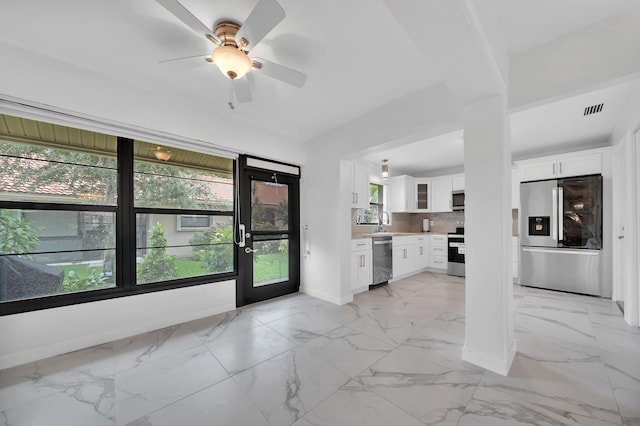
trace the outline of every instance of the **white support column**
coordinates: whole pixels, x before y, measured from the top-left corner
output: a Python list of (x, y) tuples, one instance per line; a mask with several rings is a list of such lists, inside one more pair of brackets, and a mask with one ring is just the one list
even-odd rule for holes
[(465, 218), (466, 268), (466, 317), (465, 342), (462, 353), (464, 360), (503, 375), (508, 373), (516, 352), (516, 345), (513, 332), (513, 287), (511, 275), (511, 161), (510, 126), (505, 95), (499, 95), (474, 102), (464, 107), (465, 193), (466, 197)]

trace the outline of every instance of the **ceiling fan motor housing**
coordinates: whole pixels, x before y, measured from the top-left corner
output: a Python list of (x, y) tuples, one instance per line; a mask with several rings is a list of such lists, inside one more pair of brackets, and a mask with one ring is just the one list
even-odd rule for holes
[[(231, 79), (241, 78), (251, 70), (252, 64), (247, 55), (248, 52), (242, 49), (238, 42), (235, 37), (240, 27), (237, 23), (229, 21), (224, 21), (217, 24), (214, 30), (214, 34), (218, 37), (221, 42), (220, 46), (214, 49), (211, 56), (212, 62), (216, 63), (224, 75)], [(246, 40), (243, 44), (241, 40), (240, 45), (246, 45)]]

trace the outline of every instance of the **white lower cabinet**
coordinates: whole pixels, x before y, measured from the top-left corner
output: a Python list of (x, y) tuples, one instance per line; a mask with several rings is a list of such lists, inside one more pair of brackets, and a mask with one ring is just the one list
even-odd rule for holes
[(447, 236), (440, 234), (431, 234), (430, 237), (430, 268), (440, 269), (447, 270)]
[(394, 279), (400, 277), (414, 273), (414, 236), (402, 236), (396, 237), (394, 236), (392, 240), (393, 248), (392, 259), (393, 275)]
[(351, 281), (352, 291), (359, 292), (368, 290), (368, 286), (372, 284), (373, 278), (373, 268), (372, 241), (370, 237), (365, 239), (356, 239), (352, 240), (351, 261)]
[(429, 248), (429, 240), (428, 236), (415, 236), (414, 239), (414, 264), (415, 270), (419, 270), (430, 267)]

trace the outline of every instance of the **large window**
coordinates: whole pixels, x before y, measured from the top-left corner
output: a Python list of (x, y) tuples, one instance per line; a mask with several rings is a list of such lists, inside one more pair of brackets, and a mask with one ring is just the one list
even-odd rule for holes
[[(233, 226), (234, 188), (232, 159), (171, 148), (15, 117), (0, 115), (0, 313), (10, 313), (137, 293), (152, 288), (170, 288), (214, 281), (234, 272)], [(155, 156), (158, 151), (166, 152), (168, 156)]]

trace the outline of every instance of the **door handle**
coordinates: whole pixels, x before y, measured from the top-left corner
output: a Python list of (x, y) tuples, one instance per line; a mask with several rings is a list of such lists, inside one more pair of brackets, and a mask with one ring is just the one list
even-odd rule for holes
[(558, 229), (558, 240), (559, 242), (564, 240), (564, 222), (563, 224), (564, 214), (563, 210), (564, 208), (564, 191), (563, 187), (559, 187), (558, 190), (558, 225), (557, 223)]
[[(555, 241), (557, 241), (557, 225), (556, 221), (559, 216), (558, 209), (558, 203), (557, 188), (552, 188), (552, 205), (551, 226), (551, 238)], [(555, 162), (554, 165), (555, 168)]]
[(238, 244), (240, 248), (245, 247), (246, 243), (246, 238), (245, 233), (246, 229), (244, 224), (239, 224), (238, 228), (239, 236), (239, 242)]

